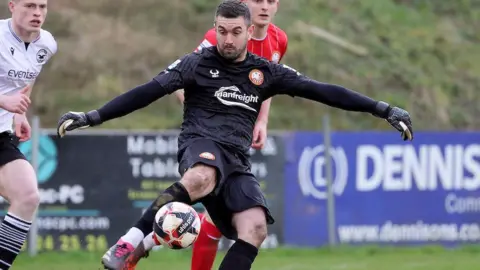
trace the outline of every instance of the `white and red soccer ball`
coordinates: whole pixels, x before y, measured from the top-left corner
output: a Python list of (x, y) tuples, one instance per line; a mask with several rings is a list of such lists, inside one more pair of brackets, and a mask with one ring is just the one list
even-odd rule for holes
[(198, 214), (194, 209), (194, 208), (186, 204), (178, 202), (171, 202), (160, 208), (155, 217), (154, 228), (154, 240), (163, 246), (172, 249), (183, 249), (192, 245), (196, 240), (199, 234), (201, 227), (201, 221)]

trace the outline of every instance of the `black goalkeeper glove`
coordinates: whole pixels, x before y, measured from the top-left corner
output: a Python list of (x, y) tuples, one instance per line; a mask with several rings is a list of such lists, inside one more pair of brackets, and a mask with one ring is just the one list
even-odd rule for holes
[(61, 137), (65, 136), (67, 131), (72, 131), (76, 129), (82, 129), (101, 124), (100, 116), (96, 110), (87, 113), (79, 112), (69, 112), (63, 115), (60, 119), (57, 126), (57, 136)]
[(413, 140), (413, 129), (411, 119), (409, 114), (406, 110), (396, 107), (392, 107), (387, 103), (381, 101), (377, 103), (376, 110), (374, 114), (376, 116), (384, 119), (392, 126), (396, 129), (401, 132), (401, 136), (404, 141), (409, 140)]

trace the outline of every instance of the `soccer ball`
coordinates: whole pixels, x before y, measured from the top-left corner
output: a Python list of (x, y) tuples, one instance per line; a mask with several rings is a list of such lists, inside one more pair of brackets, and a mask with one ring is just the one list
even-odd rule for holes
[(201, 223), (197, 212), (190, 206), (186, 204), (178, 202), (172, 202), (165, 205), (156, 213), (154, 225), (154, 238), (163, 246), (172, 249), (183, 249), (192, 245), (197, 238), (201, 228)]

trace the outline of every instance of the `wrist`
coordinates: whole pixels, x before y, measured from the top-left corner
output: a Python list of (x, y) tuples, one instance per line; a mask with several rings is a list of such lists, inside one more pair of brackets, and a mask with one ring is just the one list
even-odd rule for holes
[(101, 124), (102, 122), (99, 112), (97, 110), (94, 110), (87, 112), (85, 115), (87, 119), (90, 126), (96, 126)]
[(372, 113), (373, 115), (384, 119), (388, 118), (389, 112), (391, 111), (392, 107), (387, 103), (383, 101), (379, 101), (377, 102), (373, 112)]
[(268, 120), (266, 119), (257, 119), (256, 124), (257, 125), (261, 124), (262, 125), (266, 125), (264, 126), (268, 125)]

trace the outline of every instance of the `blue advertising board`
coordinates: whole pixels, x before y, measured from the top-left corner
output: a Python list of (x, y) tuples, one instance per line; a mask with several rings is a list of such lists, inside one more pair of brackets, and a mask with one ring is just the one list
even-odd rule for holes
[[(440, 244), (448, 246), (465, 243), (478, 243), (480, 236), (480, 133), (456, 132), (447, 133), (425, 132), (416, 132), (414, 142), (402, 142), (398, 133), (372, 132), (338, 132), (331, 134), (332, 150), (333, 188), (335, 196), (336, 240), (342, 244), (378, 244), (399, 245)], [(328, 243), (325, 165), (323, 139), (323, 134), (316, 132), (293, 133), (286, 137), (285, 204), (284, 242), (288, 245), (307, 246), (320, 246)]]

